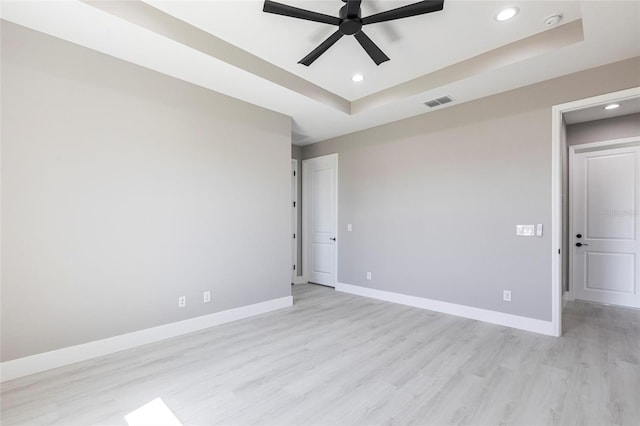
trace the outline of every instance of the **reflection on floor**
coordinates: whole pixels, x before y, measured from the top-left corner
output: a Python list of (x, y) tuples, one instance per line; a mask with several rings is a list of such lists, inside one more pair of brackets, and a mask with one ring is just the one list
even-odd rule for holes
[(129, 426), (183, 426), (175, 416), (173, 412), (169, 409), (161, 398), (157, 398), (142, 406), (136, 409), (124, 417), (128, 425)]

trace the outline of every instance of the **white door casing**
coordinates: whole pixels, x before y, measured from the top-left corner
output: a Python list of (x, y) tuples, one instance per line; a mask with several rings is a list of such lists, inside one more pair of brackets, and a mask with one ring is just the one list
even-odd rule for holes
[(336, 153), (303, 161), (303, 265), (304, 275), (307, 281), (334, 287), (337, 280), (337, 181), (338, 175), (337, 165), (338, 157)]
[(571, 175), (570, 232), (571, 291), (574, 298), (601, 303), (640, 308), (640, 208), (640, 147), (637, 140), (630, 145), (628, 141), (622, 145), (608, 147), (602, 143), (571, 147), (570, 158), (570, 171)]

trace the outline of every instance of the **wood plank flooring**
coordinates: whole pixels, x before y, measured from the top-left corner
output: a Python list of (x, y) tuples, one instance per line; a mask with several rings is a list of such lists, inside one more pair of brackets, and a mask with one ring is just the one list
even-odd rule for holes
[(159, 397), (184, 425), (449, 425), (640, 425), (640, 311), (573, 302), (564, 310), (564, 337), (555, 338), (336, 292), (329, 288), (311, 285), (294, 286), (294, 307), (4, 383), (1, 387), (1, 424), (6, 425), (126, 425), (125, 415)]

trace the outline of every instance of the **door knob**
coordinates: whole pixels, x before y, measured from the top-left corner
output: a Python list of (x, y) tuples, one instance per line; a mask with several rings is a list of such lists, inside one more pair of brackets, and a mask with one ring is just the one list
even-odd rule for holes
[(578, 234), (577, 233), (576, 238), (581, 238), (582, 236), (582, 234)]
[(336, 238), (335, 237), (331, 237), (330, 240), (335, 241), (336, 241)]
[(575, 244), (577, 247), (586, 246), (588, 246), (588, 244), (584, 244), (579, 242)]

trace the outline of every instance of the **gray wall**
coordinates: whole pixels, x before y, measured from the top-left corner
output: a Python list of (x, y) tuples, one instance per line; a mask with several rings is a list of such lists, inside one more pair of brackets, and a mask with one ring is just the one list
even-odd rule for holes
[(291, 148), (291, 157), (292, 159), (301, 160), (302, 158), (302, 147), (297, 145), (292, 145)]
[(296, 233), (297, 241), (297, 256), (298, 260), (297, 269), (297, 276), (302, 276), (302, 260), (303, 262), (302, 253), (302, 146), (292, 145), (292, 149), (291, 158), (298, 160), (297, 187), (297, 229)]
[[(1, 357), (3, 361), (290, 295), (290, 118), (277, 114), (3, 21), (2, 26), (2, 188)], [(212, 290), (212, 303), (202, 304), (202, 291)], [(187, 295), (187, 308), (177, 309), (179, 295)]]
[(567, 127), (567, 141), (569, 146), (573, 145), (596, 142), (626, 138), (640, 135), (640, 113), (636, 113), (617, 117), (569, 125)]
[[(304, 159), (339, 152), (339, 282), (498, 311), (543, 320), (551, 320), (551, 250), (550, 227), (551, 199), (551, 107), (556, 104), (640, 85), (638, 58), (586, 71), (345, 136), (303, 147)], [(546, 233), (542, 238), (516, 237), (515, 225), (544, 223)], [(502, 289), (511, 289), (513, 301), (508, 303), (502, 301)], [(366, 281), (366, 271), (372, 271), (373, 280)], [(345, 232), (349, 223), (353, 224), (353, 232)]]

